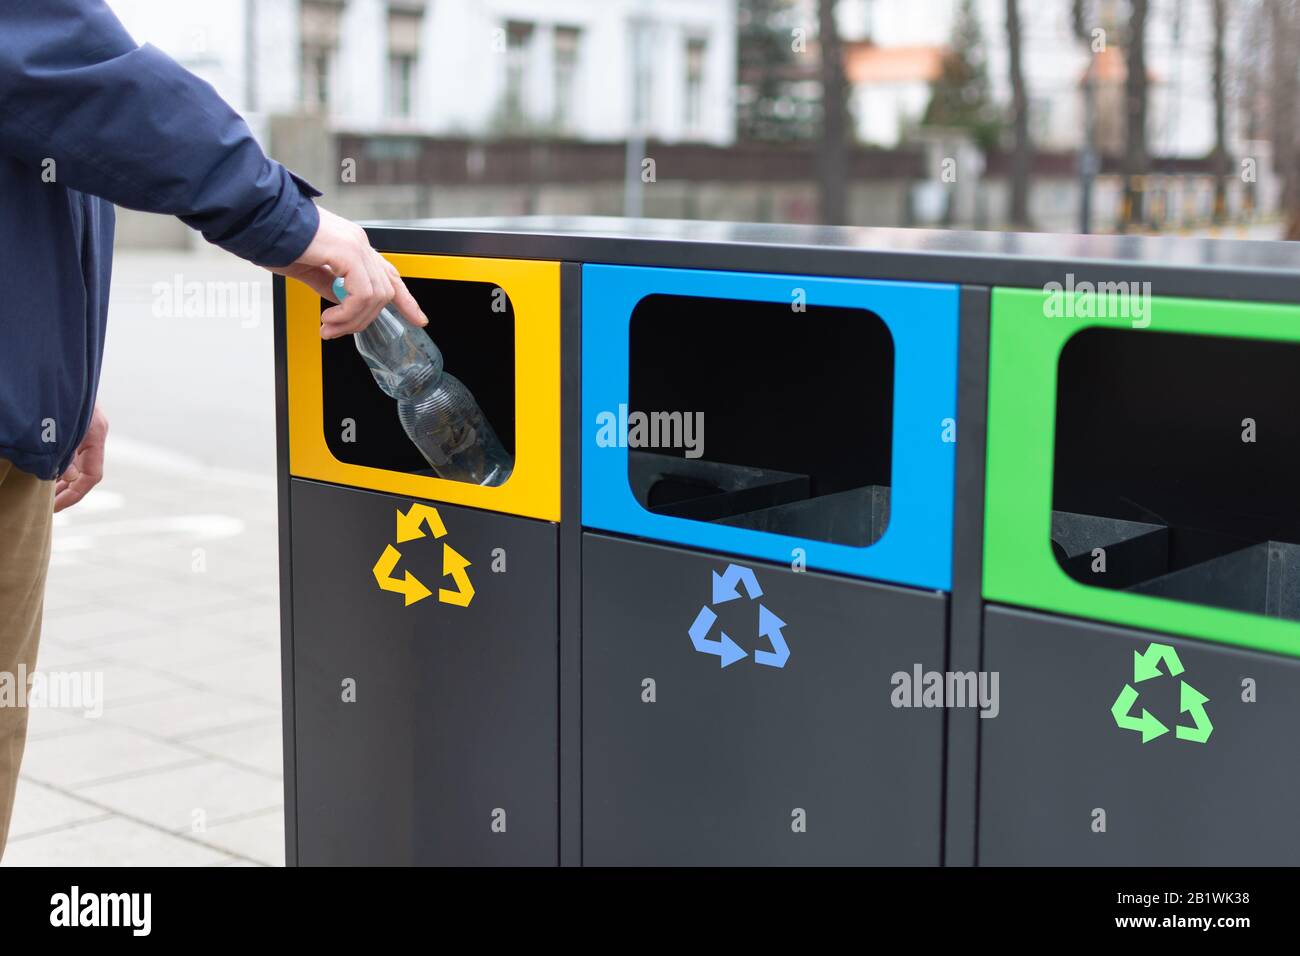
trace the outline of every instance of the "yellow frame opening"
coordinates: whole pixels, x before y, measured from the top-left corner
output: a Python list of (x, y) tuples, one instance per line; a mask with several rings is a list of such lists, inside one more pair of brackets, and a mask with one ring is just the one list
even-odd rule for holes
[(514, 308), (515, 402), (515, 464), (511, 476), (502, 486), (488, 487), (340, 462), (328, 449), (323, 429), (322, 342), (320, 335), (320, 298), (308, 285), (286, 279), (286, 332), (290, 475), (552, 521), (560, 521), (560, 266), (558, 262), (405, 254), (385, 254), (403, 277), (443, 279), (490, 283), (505, 291)]

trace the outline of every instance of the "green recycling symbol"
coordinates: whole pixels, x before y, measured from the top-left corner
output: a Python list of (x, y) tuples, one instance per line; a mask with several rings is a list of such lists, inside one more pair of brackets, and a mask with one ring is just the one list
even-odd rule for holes
[[(1142, 709), (1141, 716), (1133, 716), (1130, 712), (1140, 693), (1130, 684), (1126, 684), (1111, 708), (1111, 712), (1119, 728), (1142, 732), (1142, 744), (1168, 733), (1169, 729), (1147, 709)], [(1177, 739), (1206, 744), (1214, 728), (1203, 706), (1210, 700), (1185, 681), (1180, 681), (1179, 712), (1189, 714), (1193, 722), (1191, 727), (1179, 725), (1175, 728)], [(1152, 642), (1144, 653), (1134, 651), (1133, 684), (1161, 676), (1160, 663), (1163, 661), (1170, 677), (1176, 677), (1185, 671), (1173, 646)]]

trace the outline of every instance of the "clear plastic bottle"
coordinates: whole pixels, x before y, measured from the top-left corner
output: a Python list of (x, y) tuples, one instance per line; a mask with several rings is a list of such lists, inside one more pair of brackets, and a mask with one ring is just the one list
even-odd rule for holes
[[(503, 485), (512, 472), (513, 462), (467, 386), (444, 370), (443, 355), (427, 333), (402, 319), (390, 303), (366, 329), (354, 335), (355, 343), (381, 390), (397, 401), (399, 419), (406, 433), (440, 478), (489, 486)], [(348, 295), (341, 277), (334, 281), (333, 291), (340, 302)]]

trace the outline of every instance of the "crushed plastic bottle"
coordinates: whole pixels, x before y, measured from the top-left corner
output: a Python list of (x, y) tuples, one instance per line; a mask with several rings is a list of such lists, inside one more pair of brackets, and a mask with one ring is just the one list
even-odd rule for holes
[[(440, 478), (488, 486), (502, 485), (511, 474), (513, 462), (467, 386), (445, 370), (442, 354), (427, 332), (405, 321), (390, 302), (367, 328), (354, 335), (355, 343), (380, 389), (398, 402), (398, 417), (407, 435)], [(333, 291), (340, 302), (348, 295), (342, 277), (333, 282)]]

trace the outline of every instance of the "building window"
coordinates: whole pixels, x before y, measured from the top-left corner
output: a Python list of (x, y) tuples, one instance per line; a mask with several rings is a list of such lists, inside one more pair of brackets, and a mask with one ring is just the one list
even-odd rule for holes
[(1052, 100), (1047, 97), (1036, 97), (1030, 96), (1028, 104), (1028, 116), (1031, 139), (1038, 144), (1050, 140)]
[(303, 108), (308, 112), (327, 113), (330, 107), (334, 65), (338, 46), (340, 3), (332, 0), (302, 0), (300, 7), (300, 97)]
[(414, 115), (414, 81), (416, 62), (416, 57), (404, 55), (389, 55), (388, 114), (391, 119), (411, 119)]
[(558, 131), (568, 131), (572, 128), (575, 111), (576, 83), (580, 38), (579, 28), (556, 26), (554, 34), (554, 124)]
[(323, 113), (328, 111), (333, 56), (331, 51), (320, 48), (315, 48), (305, 52), (306, 66), (306, 74), (304, 78), (304, 105), (309, 111)]
[(691, 132), (698, 132), (703, 128), (704, 98), (704, 81), (707, 46), (707, 41), (702, 38), (689, 38), (686, 45), (686, 67), (684, 104), (685, 110), (684, 118), (686, 129)]
[(503, 107), (503, 118), (509, 127), (518, 128), (524, 124), (526, 118), (525, 105), (525, 96), (534, 27), (529, 23), (514, 21), (506, 23), (506, 77)]
[(394, 119), (410, 119), (414, 117), (416, 109), (415, 97), (421, 17), (417, 12), (390, 9), (388, 16), (388, 80), (386, 104), (388, 116)]

